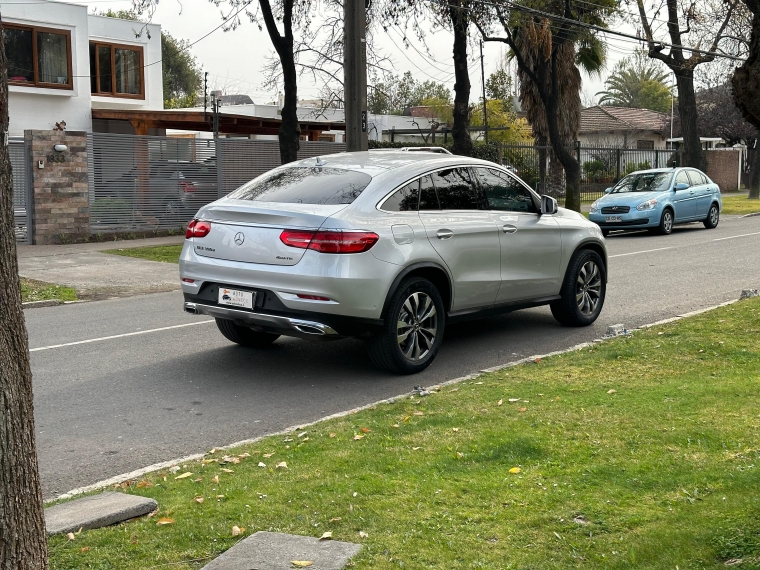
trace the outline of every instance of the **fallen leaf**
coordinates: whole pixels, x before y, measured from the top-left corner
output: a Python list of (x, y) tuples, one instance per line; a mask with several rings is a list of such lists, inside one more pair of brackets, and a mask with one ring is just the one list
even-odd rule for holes
[(413, 415), (418, 416), (423, 416), (424, 414), (424, 412), (420, 411), (415, 411), (413, 414)]
[(225, 468), (221, 468), (221, 472), (222, 471), (226, 473), (233, 473), (235, 472), (231, 469)]
[(143, 481), (138, 482), (136, 486), (138, 488), (148, 488), (153, 487), (153, 484), (149, 481), (145, 480), (141, 480)]
[(454, 392), (458, 391), (458, 388), (454, 388), (450, 390), (450, 392)]
[(456, 457), (461, 459), (462, 458), (464, 457), (464, 454), (460, 452), (456, 452)]
[(75, 540), (76, 538), (73, 532), (68, 532), (66, 536), (71, 541)]
[[(302, 441), (303, 442), (309, 441), (310, 439), (309, 437), (305, 437)], [(289, 447), (288, 445), (287, 447)]]
[(366, 434), (366, 433), (370, 433), (372, 431), (369, 428), (365, 427), (361, 427), (360, 430), (361, 431)]
[(356, 411), (355, 410), (351, 410), (349, 413), (349, 415), (355, 415), (356, 413)]
[(398, 428), (400, 427), (399, 424), (393, 424), (392, 427), (394, 428)]
[(330, 523), (340, 521), (343, 519), (340, 517), (334, 517), (329, 520)]
[(459, 432), (459, 428), (455, 428), (457, 427), (451, 429), (453, 430), (451, 431), (455, 432)]
[(503, 400), (501, 399), (497, 402), (497, 406), (501, 406), (503, 404)]
[(321, 540), (327, 540), (332, 539), (332, 531), (327, 531), (323, 533), (323, 535), (318, 539)]
[(240, 535), (242, 531), (241, 530), (238, 526), (233, 526), (231, 532), (233, 537), (236, 537)]
[(156, 524), (159, 525), (163, 525), (174, 524), (175, 520), (171, 518), (167, 517), (162, 517), (157, 520)]
[(204, 502), (204, 497), (200, 496), (195, 496), (193, 500), (199, 504)]
[(216, 499), (219, 500), (224, 499), (225, 497), (225, 495), (216, 495)]
[(190, 472), (186, 472), (182, 474), (176, 477), (175, 476), (175, 480), (184, 479), (189, 477), (193, 475), (194, 474)]
[(482, 382), (476, 382), (475, 385), (481, 385), (484, 383)]
[(258, 467), (266, 467), (266, 464), (262, 462), (259, 462), (258, 465)]
[(204, 459), (202, 460), (202, 464), (206, 465), (212, 463), (214, 463), (218, 461), (215, 457), (214, 459)]
[(202, 477), (199, 477), (193, 480), (193, 481), (197, 483), (198, 482), (204, 481)]
[(415, 451), (423, 448), (419, 447), (413, 447), (412, 450)]
[(360, 538), (366, 538), (370, 535), (364, 531), (359, 531), (359, 534)]
[(270, 452), (272, 453), (263, 454), (263, 457), (266, 458), (270, 458), (276, 453), (274, 452)]
[(175, 473), (179, 471), (180, 469), (180, 467), (178, 466), (171, 466), (168, 471), (171, 473)]
[(533, 361), (537, 364), (541, 362), (541, 358), (538, 358)]
[(302, 561), (294, 560), (290, 562), (293, 566), (301, 568), (306, 567), (313, 565), (313, 561)]
[(337, 434), (333, 432), (334, 433), (330, 433), (329, 436), (331, 438), (335, 438)]
[(216, 475), (212, 478), (212, 482), (218, 484), (219, 482), (219, 477), (220, 476)]
[(287, 469), (288, 467), (286, 462), (284, 461), (281, 462), (275, 465), (276, 469), (277, 468)]
[(219, 450), (218, 448), (214, 448), (212, 449), (207, 453), (212, 454), (218, 452)]
[(520, 407), (519, 409), (518, 407), (518, 412), (523, 412), (527, 411), (527, 408), (525, 407)]
[(360, 440), (364, 438), (364, 435), (357, 434), (352, 438), (355, 440)]
[(521, 471), (522, 470), (518, 467), (514, 467), (509, 469), (509, 473), (512, 474), (519, 474)]
[(76, 534), (77, 536), (81, 534), (83, 530), (83, 527), (81, 527), (75, 532), (75, 536)]
[(513, 403), (517, 402), (521, 399), (517, 398), (510, 398), (509, 397), (508, 402)]
[(90, 549), (90, 547), (88, 546), (79, 549), (79, 552), (84, 553), (89, 551)]
[(606, 393), (610, 394), (612, 394), (616, 393), (616, 390), (615, 389), (611, 389)]
[(245, 453), (238, 455), (239, 458), (243, 458), (250, 457), (250, 454), (246, 452), (247, 453)]

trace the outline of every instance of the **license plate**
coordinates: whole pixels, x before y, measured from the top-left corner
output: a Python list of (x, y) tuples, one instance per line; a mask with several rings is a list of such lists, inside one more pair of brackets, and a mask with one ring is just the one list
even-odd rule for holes
[(220, 287), (218, 297), (218, 304), (244, 308), (253, 309), (253, 306), (256, 294), (255, 292), (235, 290)]
[(606, 222), (622, 222), (622, 216), (606, 216), (605, 221)]

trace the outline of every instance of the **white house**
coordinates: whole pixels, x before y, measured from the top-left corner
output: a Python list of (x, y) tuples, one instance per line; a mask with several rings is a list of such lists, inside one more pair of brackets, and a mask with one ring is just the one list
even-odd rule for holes
[(653, 110), (605, 106), (585, 107), (581, 112), (581, 120), (578, 139), (582, 146), (592, 146), (634, 148), (642, 150), (664, 149), (666, 145), (666, 139), (670, 131), (670, 116)]
[[(26, 129), (50, 130), (64, 121), (66, 130), (93, 131), (92, 108), (110, 108), (144, 110), (163, 110), (160, 26), (87, 14), (87, 6), (45, 0), (34, 2), (17, 2), (4, 4), (2, 8), (3, 36), (8, 64), (10, 137), (22, 136)], [(96, 130), (108, 131), (108, 124), (95, 125)]]

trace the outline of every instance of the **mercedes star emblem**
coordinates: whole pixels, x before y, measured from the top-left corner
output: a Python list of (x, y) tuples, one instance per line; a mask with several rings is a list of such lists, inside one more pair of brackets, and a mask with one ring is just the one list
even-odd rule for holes
[(236, 245), (240, 246), (244, 243), (245, 239), (245, 235), (241, 232), (238, 232), (234, 237), (234, 241)]

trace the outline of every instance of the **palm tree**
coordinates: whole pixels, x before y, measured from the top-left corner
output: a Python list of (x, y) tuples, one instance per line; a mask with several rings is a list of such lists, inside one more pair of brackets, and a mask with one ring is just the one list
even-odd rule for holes
[(606, 90), (596, 93), (600, 96), (599, 104), (621, 107), (642, 108), (663, 112), (667, 112), (671, 104), (671, 92), (667, 82), (669, 74), (662, 69), (660, 65), (648, 57), (644, 51), (637, 50), (634, 55), (619, 62), (605, 82)]

